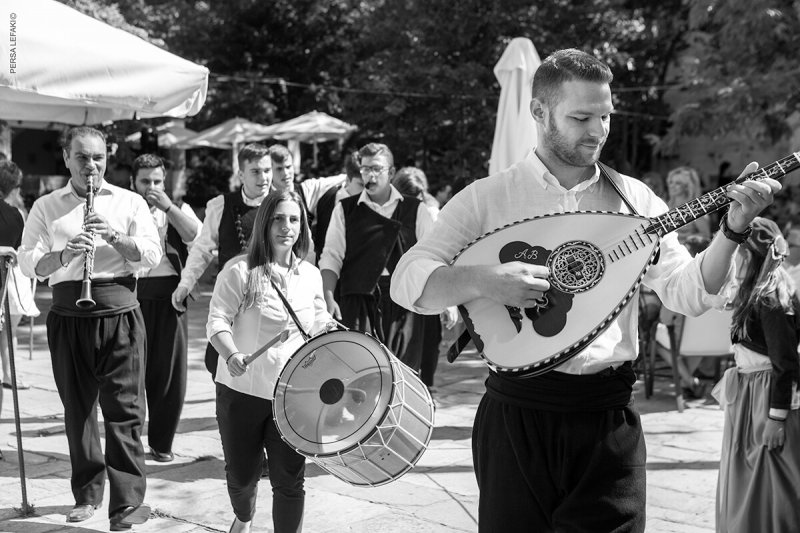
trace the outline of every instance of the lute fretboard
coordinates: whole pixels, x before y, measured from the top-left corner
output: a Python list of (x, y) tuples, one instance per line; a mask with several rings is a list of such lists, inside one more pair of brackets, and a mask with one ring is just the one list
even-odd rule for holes
[(739, 184), (749, 180), (761, 180), (765, 178), (779, 179), (800, 167), (800, 151), (795, 153), (745, 176), (739, 178), (730, 184), (720, 187), (684, 204), (674, 208), (662, 215), (652, 219), (652, 223), (644, 230), (646, 234), (656, 234), (661, 237), (699, 218), (728, 205), (732, 200), (727, 196), (728, 188), (735, 184)]

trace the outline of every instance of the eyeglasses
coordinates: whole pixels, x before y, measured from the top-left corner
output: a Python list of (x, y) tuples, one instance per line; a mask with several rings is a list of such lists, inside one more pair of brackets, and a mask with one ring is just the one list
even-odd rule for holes
[(361, 166), (359, 168), (361, 175), (375, 175), (380, 174), (390, 167), (376, 166)]

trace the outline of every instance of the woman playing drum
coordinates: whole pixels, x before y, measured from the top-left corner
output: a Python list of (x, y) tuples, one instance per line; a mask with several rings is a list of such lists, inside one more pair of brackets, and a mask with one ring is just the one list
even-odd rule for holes
[[(218, 276), (211, 301), (207, 330), (208, 338), (220, 354), (216, 376), (217, 416), (224, 453), (228, 491), (235, 516), (230, 533), (249, 532), (254, 514), (264, 448), (267, 452), (270, 482), (273, 489), (273, 525), (276, 533), (301, 531), (304, 501), (304, 458), (282, 441), (272, 416), (273, 391), (280, 371), (304, 339), (275, 290), (278, 286), (290, 303), (304, 330), (313, 334), (323, 329), (332, 319), (326, 310), (319, 269), (300, 259), (306, 256), (310, 245), (307, 217), (296, 192), (274, 192), (265, 199), (258, 210), (252, 235), (245, 255), (238, 256), (228, 262)], [(284, 331), (289, 330), (289, 339), (269, 349), (262, 357), (248, 363), (246, 356)]]

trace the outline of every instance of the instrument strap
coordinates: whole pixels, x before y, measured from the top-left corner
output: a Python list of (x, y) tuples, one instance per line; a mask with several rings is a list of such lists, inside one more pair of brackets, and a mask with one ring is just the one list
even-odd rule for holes
[[(621, 181), (621, 177), (617, 171), (598, 161), (597, 164), (599, 168), (601, 176), (606, 178), (634, 216), (640, 214), (629, 200), (616, 181)], [(467, 329), (462, 333), (450, 347), (447, 353), (447, 361), (450, 363), (454, 362), (471, 339), (470, 331)]]
[(282, 292), (273, 279), (270, 279), (271, 284), (276, 291), (283, 303), (287, 311), (291, 317), (297, 327), (303, 338), (307, 340), (310, 336), (304, 329), (301, 324), (297, 316), (292, 307)]
[(629, 209), (633, 215), (639, 215), (637, 210), (629, 200), (622, 190), (617, 181), (621, 181), (621, 177), (617, 171), (598, 161), (597, 163), (600, 170), (601, 175), (607, 179)]

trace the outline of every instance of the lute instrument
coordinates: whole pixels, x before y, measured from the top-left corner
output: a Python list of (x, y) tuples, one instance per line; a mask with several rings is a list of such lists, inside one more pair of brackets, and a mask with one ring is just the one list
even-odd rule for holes
[[(656, 217), (601, 211), (583, 211), (542, 215), (518, 221), (480, 236), (459, 251), (450, 264), (456, 266), (493, 265), (516, 261), (545, 266), (549, 269), (548, 280), (551, 286), (535, 307), (522, 309), (503, 305), (489, 298), (477, 298), (458, 307), (478, 351), (489, 367), (502, 374), (531, 377), (544, 373), (572, 358), (594, 341), (612, 322), (635, 295), (647, 271), (656, 259), (662, 237), (695, 220), (728, 205), (731, 201), (727, 194), (729, 183)], [(733, 181), (737, 185), (747, 180), (778, 179), (800, 167), (800, 151)]]

